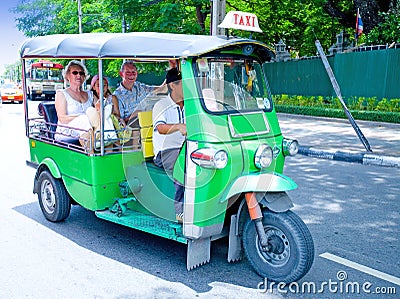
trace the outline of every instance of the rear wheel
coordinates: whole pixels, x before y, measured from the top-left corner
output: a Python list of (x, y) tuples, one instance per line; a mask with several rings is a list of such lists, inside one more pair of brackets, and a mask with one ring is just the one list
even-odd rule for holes
[(246, 256), (256, 272), (261, 276), (269, 279), (272, 281), (288, 283), (299, 280), (310, 270), (314, 257), (314, 247), (312, 237), (307, 227), (301, 219), (294, 213), (290, 211), (280, 213), (264, 210), (262, 220), (265, 233), (268, 240), (268, 249), (263, 251), (254, 223), (250, 218), (246, 223), (243, 232), (243, 245)]
[(47, 170), (42, 172), (39, 176), (38, 180), (39, 188), (38, 196), (39, 202), (40, 207), (46, 219), (53, 222), (57, 222), (61, 221), (65, 219), (69, 216), (70, 210), (71, 205), (70, 198), (62, 182), (60, 179), (55, 179)]

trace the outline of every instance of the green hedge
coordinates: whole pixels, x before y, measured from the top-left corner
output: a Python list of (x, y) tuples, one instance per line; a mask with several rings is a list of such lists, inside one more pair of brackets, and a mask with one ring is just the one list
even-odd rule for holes
[[(325, 98), (320, 96), (316, 97), (278, 95), (274, 97), (276, 112), (326, 117), (337, 118), (347, 118), (341, 105), (339, 99), (333, 97)], [(386, 122), (396, 123), (400, 123), (400, 99), (394, 99), (390, 100), (384, 99), (378, 100), (375, 98), (366, 98), (361, 97), (357, 98), (345, 99), (346, 105), (355, 119), (362, 120)]]
[[(347, 118), (347, 117), (342, 109), (329, 108), (317, 107), (309, 107), (289, 105), (275, 105), (277, 112), (283, 113), (287, 113), (305, 115), (325, 117), (336, 118)], [(396, 112), (365, 111), (359, 110), (350, 110), (351, 113), (354, 119), (363, 120), (385, 122), (400, 123), (400, 113)]]

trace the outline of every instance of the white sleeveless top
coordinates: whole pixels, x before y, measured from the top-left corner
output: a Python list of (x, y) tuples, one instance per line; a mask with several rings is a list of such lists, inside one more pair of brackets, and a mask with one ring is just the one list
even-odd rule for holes
[[(56, 130), (55, 139), (58, 140), (69, 140), (72, 138), (78, 138), (85, 131), (87, 131), (92, 127), (88, 118), (85, 112), (88, 108), (93, 106), (93, 95), (91, 91), (87, 91), (88, 99), (85, 103), (81, 103), (75, 100), (64, 90), (62, 90), (67, 102), (67, 115), (80, 115), (74, 119), (67, 125), (62, 125), (58, 120), (58, 125)], [(84, 131), (77, 130), (72, 129), (75, 128), (81, 129)], [(73, 128), (67, 128), (71, 126)]]
[(62, 90), (67, 102), (67, 115), (76, 114), (85, 114), (86, 111), (88, 107), (92, 107), (93, 105), (93, 94), (91, 91), (87, 91), (88, 96), (88, 100), (84, 103), (81, 103), (75, 100), (71, 97), (66, 90)]

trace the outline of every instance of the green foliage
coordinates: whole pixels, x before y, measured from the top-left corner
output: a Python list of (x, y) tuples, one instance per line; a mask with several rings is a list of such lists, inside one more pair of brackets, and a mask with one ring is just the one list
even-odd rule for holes
[(2, 79), (4, 79), (6, 78), (16, 82), (20, 82), (21, 80), (22, 68), (21, 61), (18, 61), (12, 64), (5, 65), (5, 70), (3, 74), (2, 75)]
[[(331, 17), (326, 11), (326, 3), (331, 2), (345, 16), (355, 15), (354, 0), (338, 0), (334, 1), (320, 0), (307, 1), (303, 0), (265, 0), (261, 1), (253, 0), (228, 0), (226, 4), (226, 10), (240, 10), (255, 13), (259, 19), (259, 24), (263, 32), (253, 34), (254, 38), (274, 46), (281, 38), (285, 43), (292, 56), (312, 56), (316, 54), (315, 39), (319, 40), (325, 49), (329, 48), (336, 40), (336, 35), (343, 29), (353, 36), (354, 24), (343, 25), (343, 19)], [(81, 0), (82, 14), (82, 32), (121, 32), (123, 27), (123, 19), (126, 23), (125, 31), (166, 32), (193, 34), (209, 34), (211, 0), (188, 0), (182, 1), (166, 0)], [(29, 37), (59, 33), (79, 33), (77, 1), (69, 0), (23, 0), (11, 11), (19, 15), (16, 19), (18, 29)], [(363, 34), (359, 42), (380, 44), (395, 41), (399, 42), (400, 28), (399, 10), (394, 10), (380, 14), (382, 21), (367, 35)], [(235, 35), (249, 36), (249, 32), (233, 31)]]
[(24, 1), (16, 7), (11, 9), (10, 11), (16, 14), (19, 14), (20, 16), (16, 18), (16, 25), (19, 30), (29, 37), (46, 35), (47, 34), (55, 33), (57, 29), (55, 22), (58, 12), (63, 9), (63, 1), (59, 0), (54, 0), (50, 1), (44, 0), (28, 0)]
[[(147, 31), (170, 32), (192, 34), (205, 34), (209, 33), (209, 28), (202, 29), (199, 18), (199, 13), (207, 17), (204, 22), (208, 27), (210, 23), (210, 0), (188, 0), (184, 1), (166, 0), (161, 1), (141, 0), (81, 0), (82, 12), (82, 32), (121, 32), (123, 17), (128, 25), (127, 31)], [(329, 48), (335, 41), (336, 34), (343, 30), (353, 33), (354, 29), (354, 24), (348, 27), (342, 25), (337, 18), (333, 18), (326, 13), (324, 9), (327, 0), (301, 1), (283, 0), (279, 1), (269, 0), (260, 1), (252, 0), (243, 1), (239, 0), (229, 0), (226, 6), (227, 11), (232, 10), (240, 10), (256, 13), (259, 18), (259, 24), (264, 33), (255, 33), (254, 37), (269, 44), (276, 44), (281, 39), (285, 42), (293, 55), (306, 56), (313, 56), (316, 51), (314, 43), (315, 39), (319, 39), (324, 48)], [(79, 32), (78, 26), (77, 1), (51, 0), (25, 0), (11, 11), (20, 15), (16, 20), (17, 26), (28, 37), (48, 34), (61, 33), (75, 33)], [(389, 43), (393, 41), (399, 41), (400, 21), (397, 10), (386, 13), (381, 13), (382, 22), (375, 27), (368, 36), (361, 36), (368, 43)], [(334, 5), (345, 14), (350, 15), (355, 11), (353, 1), (347, 0), (337, 0)], [(243, 31), (233, 33), (243, 35)]]
[(400, 42), (400, 14), (397, 12), (390, 12), (386, 13), (382, 12), (379, 14), (382, 19), (382, 22), (378, 24), (375, 28), (373, 28), (366, 38), (366, 42), (371, 45), (382, 44), (390, 44), (393, 42)]
[[(274, 101), (278, 112), (327, 117), (345, 118), (346, 116), (339, 100), (337, 97), (325, 97), (319, 96), (315, 97), (279, 95), (274, 95)], [(351, 112), (355, 119), (377, 121), (393, 122), (400, 123), (400, 99), (385, 99), (378, 100), (374, 97), (370, 98), (360, 97), (353, 97), (345, 101), (347, 107)]]
[[(282, 113), (296, 114), (305, 115), (325, 117), (332, 118), (346, 118), (346, 116), (343, 109), (338, 109), (318, 107), (306, 107), (286, 105), (280, 105), (276, 104), (276, 111)], [(351, 113), (354, 119), (363, 120), (383, 122), (400, 123), (400, 113), (391, 112), (373, 111), (368, 111), (350, 110)]]

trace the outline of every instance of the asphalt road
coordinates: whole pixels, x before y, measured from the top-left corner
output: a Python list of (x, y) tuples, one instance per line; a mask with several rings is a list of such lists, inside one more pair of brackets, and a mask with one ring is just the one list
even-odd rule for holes
[(290, 286), (272, 286), (254, 273), (247, 260), (231, 264), (226, 261), (227, 251), (226, 240), (220, 240), (212, 243), (211, 263), (188, 272), (185, 265), (186, 247), (178, 243), (123, 227), (96, 218), (93, 212), (74, 206), (68, 219), (64, 222), (55, 224), (46, 221), (42, 215), (36, 198), (32, 193), (34, 170), (24, 165), (29, 153), (24, 130), (22, 105), (4, 105), (0, 110), (0, 133), (3, 139), (0, 149), (0, 298), (237, 298), (400, 298), (400, 264), (399, 260), (400, 242), (400, 186), (399, 181), (400, 169), (326, 160), (302, 156), (288, 158), (284, 173), (297, 181), (299, 188), (289, 193), (295, 204), (294, 210), (306, 222), (314, 238), (316, 253), (314, 263), (309, 273), (300, 281)]

